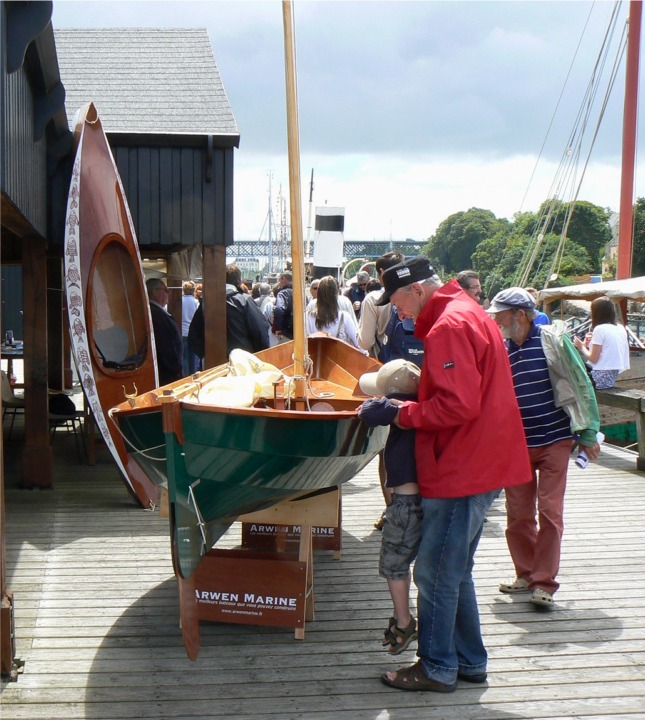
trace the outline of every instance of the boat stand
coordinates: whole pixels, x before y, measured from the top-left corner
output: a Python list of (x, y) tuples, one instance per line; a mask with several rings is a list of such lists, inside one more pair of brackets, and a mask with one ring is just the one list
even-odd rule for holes
[(337, 535), (340, 536), (340, 490), (335, 488), (323, 493), (301, 495), (282, 502), (264, 510), (240, 516), (239, 520), (253, 525), (299, 527), (298, 540), (289, 542), (285, 532), (277, 532), (275, 549), (261, 550), (246, 548), (214, 548), (205, 555), (195, 571), (188, 579), (178, 578), (180, 621), (184, 643), (188, 657), (193, 660), (197, 658), (200, 646), (200, 621), (207, 621), (295, 628), (295, 639), (305, 639), (305, 622), (314, 620), (314, 595), (312, 527), (328, 528), (337, 525)]
[[(241, 535), (241, 543), (242, 547), (255, 550), (277, 550), (284, 551), (289, 550), (297, 552), (301, 529), (300, 524), (269, 524), (252, 520), (242, 522)], [(340, 559), (342, 547), (342, 529), (341, 525), (342, 507), (342, 496), (341, 485), (337, 488), (327, 491), (338, 495), (337, 502), (337, 514), (332, 525), (326, 526), (311, 526), (313, 551), (332, 551), (335, 559)]]

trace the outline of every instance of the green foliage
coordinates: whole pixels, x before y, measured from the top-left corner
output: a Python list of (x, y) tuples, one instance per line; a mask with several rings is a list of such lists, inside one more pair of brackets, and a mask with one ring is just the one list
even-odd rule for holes
[[(512, 222), (496, 218), (491, 211), (475, 208), (453, 214), (441, 223), (422, 252), (430, 258), (443, 277), (449, 277), (464, 269), (472, 268), (479, 273), (486, 297), (490, 298), (499, 290), (519, 283), (519, 272), (531, 256), (535, 234), (541, 230), (546, 211), (553, 203), (544, 203), (539, 213), (526, 212), (517, 214)], [(570, 220), (561, 263), (555, 269), (559, 276), (556, 284), (568, 284), (569, 277), (598, 272), (606, 244), (611, 240), (608, 210), (584, 201), (576, 203)], [(544, 287), (552, 269), (553, 259), (558, 247), (568, 205), (557, 201), (545, 236), (531, 269), (528, 284), (539, 288)], [(645, 198), (639, 201), (635, 222), (639, 236), (635, 242), (634, 267), (645, 273)]]
[(444, 269), (445, 273), (452, 274), (472, 267), (472, 261), (471, 256), (481, 242), (495, 235), (509, 225), (508, 221), (496, 218), (492, 211), (472, 208), (467, 211), (461, 211), (450, 216), (440, 224), (424, 251), (437, 265)]
[[(592, 264), (585, 272), (595, 273), (600, 271), (602, 259), (606, 245), (611, 241), (611, 231), (609, 224), (610, 211), (585, 201), (577, 201), (574, 206), (567, 230), (566, 237), (586, 250)], [(554, 205), (553, 215), (546, 231), (561, 236), (567, 213), (571, 207), (571, 203), (547, 201), (541, 206), (540, 215), (545, 214), (549, 206)]]
[(645, 275), (645, 198), (638, 198), (634, 207), (634, 232), (632, 254), (632, 276), (637, 277)]

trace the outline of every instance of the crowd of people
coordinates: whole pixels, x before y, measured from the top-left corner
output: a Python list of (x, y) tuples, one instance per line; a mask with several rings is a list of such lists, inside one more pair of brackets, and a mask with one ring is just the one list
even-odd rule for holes
[[(591, 304), (591, 333), (571, 341), (563, 326), (537, 310), (536, 289), (510, 286), (483, 304), (481, 280), (475, 270), (465, 270), (444, 284), (426, 257), (408, 258), (391, 251), (375, 261), (376, 278), (361, 270), (343, 293), (333, 276), (312, 279), (305, 315), (305, 334), (335, 336), (385, 363), (359, 380), (365, 397), (358, 415), (367, 424), (391, 427), (378, 467), (386, 509), (374, 525), (383, 533), (378, 573), (388, 582), (393, 610), (382, 635), (382, 644), (391, 655), (398, 655), (417, 640), (417, 663), (383, 674), (382, 681), (393, 688), (447, 693), (455, 691), (458, 680), (483, 684), (487, 678), (487, 654), (482, 636), (472, 571), (488, 508), (503, 491), (507, 511), (506, 540), (515, 575), (498, 586), (501, 594), (524, 594), (538, 610), (553, 607), (560, 564), (565, 490), (570, 457), (576, 447), (592, 461), (599, 457), (599, 415), (594, 389), (610, 387), (629, 365), (628, 337), (609, 298), (599, 298)], [(293, 289), (291, 272), (283, 272), (276, 287), (260, 282), (246, 287), (235, 265), (226, 268), (227, 350), (237, 347), (253, 352), (293, 338)], [(197, 303), (194, 284), (184, 282), (181, 331), (165, 308), (169, 289), (161, 280), (147, 281), (162, 385), (172, 381), (204, 355), (203, 298)], [(407, 355), (412, 344), (396, 340), (395, 320), (404, 328), (407, 321), (419, 350)], [(410, 599), (414, 584), (418, 617), (412, 616)]]

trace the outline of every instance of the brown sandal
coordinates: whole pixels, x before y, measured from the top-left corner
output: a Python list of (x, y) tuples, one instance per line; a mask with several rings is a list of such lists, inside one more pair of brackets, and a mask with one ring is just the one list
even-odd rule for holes
[(419, 691), (432, 691), (442, 693), (451, 693), (455, 691), (457, 686), (456, 682), (450, 685), (444, 684), (427, 677), (421, 665), (421, 660), (406, 668), (402, 668), (397, 671), (393, 678), (389, 678), (387, 674), (382, 675), (381, 679), (384, 684), (397, 689)]

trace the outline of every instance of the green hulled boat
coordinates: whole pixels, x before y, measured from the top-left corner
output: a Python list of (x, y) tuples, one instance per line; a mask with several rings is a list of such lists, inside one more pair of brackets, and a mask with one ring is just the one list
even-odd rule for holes
[(357, 418), (357, 408), (365, 398), (357, 385), (360, 376), (379, 367), (378, 362), (336, 338), (309, 338), (307, 375), (294, 377), (293, 342), (285, 343), (252, 356), (235, 350), (229, 363), (121, 403), (109, 412), (123, 437), (130, 456), (156, 484), (168, 484), (172, 541), (177, 573), (186, 578), (240, 514), (262, 509), (298, 494), (314, 492), (343, 484), (361, 470), (384, 446), (388, 428), (369, 428)]
[(289, 163), (294, 339), (253, 355), (234, 349), (228, 363), (127, 400), (109, 411), (123, 437), (129, 456), (155, 484), (167, 483), (175, 572), (187, 579), (202, 559), (240, 514), (263, 509), (287, 498), (332, 488), (352, 479), (384, 446), (388, 427), (369, 428), (358, 419), (357, 409), (364, 399), (357, 382), (363, 373), (376, 371), (381, 363), (346, 343), (331, 337), (304, 337), (304, 271), (293, 18), (290, 1), (283, 1)]

